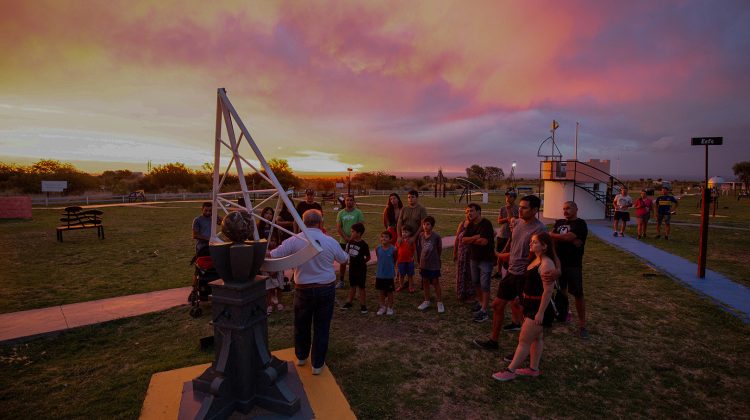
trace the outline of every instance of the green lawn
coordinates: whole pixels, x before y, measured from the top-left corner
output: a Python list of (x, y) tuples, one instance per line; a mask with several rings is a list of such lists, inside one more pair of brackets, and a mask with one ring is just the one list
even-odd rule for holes
[[(723, 274), (729, 278), (750, 287), (750, 270), (747, 269), (749, 260), (745, 253), (750, 249), (750, 230), (734, 230), (715, 227), (709, 229), (708, 241), (707, 268)], [(672, 220), (671, 233), (669, 240), (656, 239), (656, 224), (654, 219), (649, 222), (647, 243), (694, 262), (698, 259), (700, 230), (698, 226), (680, 225), (680, 223), (699, 224), (701, 219), (693, 214), (700, 214), (697, 208), (697, 199), (694, 195), (682, 198), (677, 213)], [(709, 226), (734, 227), (744, 229), (750, 229), (750, 200), (745, 200), (738, 202), (731, 197), (721, 197), (719, 203), (716, 214), (723, 217), (710, 217)], [(633, 222), (629, 224), (628, 233), (634, 237), (638, 235), (634, 218)], [(665, 231), (662, 226), (662, 236)]]
[[(490, 325), (470, 322), (468, 309), (456, 302), (452, 266), (445, 253), (443, 283), (447, 312), (440, 316), (433, 308), (423, 314), (415, 309), (421, 300), (420, 295), (397, 294), (395, 317), (335, 311), (328, 363), (359, 419), (393, 418), (459, 418), (538, 417), (747, 418), (750, 408), (747, 392), (750, 387), (750, 327), (684, 287), (652, 271), (636, 259), (593, 238), (587, 244), (584, 273), (590, 321), (591, 340), (577, 339), (574, 325), (557, 325), (547, 332), (541, 378), (504, 383), (495, 382), (489, 375), (505, 365), (500, 358), (514, 348), (518, 333), (503, 333), (499, 353), (474, 349), (469, 340), (487, 335)], [(0, 345), (0, 398), (4, 418), (132, 418), (137, 417), (152, 373), (210, 361), (213, 355), (199, 351), (197, 338), (210, 334), (208, 315), (195, 321), (188, 316), (186, 306), (158, 313), (81, 328), (53, 337), (35, 339), (24, 344)], [(271, 315), (269, 323), (270, 348), (278, 349), (292, 346), (291, 310)], [(370, 283), (368, 299), (371, 309), (375, 308), (375, 292)], [(289, 307), (292, 294), (284, 294), (283, 301)], [(340, 290), (337, 298), (343, 302), (346, 290)]]

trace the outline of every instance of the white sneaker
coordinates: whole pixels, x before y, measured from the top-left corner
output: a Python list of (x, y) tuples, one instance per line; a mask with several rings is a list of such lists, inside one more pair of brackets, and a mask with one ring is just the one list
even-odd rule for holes
[(312, 368), (312, 374), (315, 375), (320, 375), (324, 369), (325, 368), (325, 364), (319, 368)]
[(437, 309), (438, 313), (443, 313), (445, 312), (445, 308), (442, 302), (437, 302)]
[(427, 309), (430, 305), (430, 301), (423, 301), (417, 308), (418, 310), (423, 311)]
[(308, 359), (298, 359), (297, 364), (297, 366), (304, 366), (306, 364), (307, 360)]
[(389, 316), (393, 316), (394, 314), (394, 309), (392, 307), (388, 307), (386, 313)]
[(376, 314), (380, 316), (381, 316), (386, 313), (386, 307), (382, 306), (378, 309), (378, 310)]

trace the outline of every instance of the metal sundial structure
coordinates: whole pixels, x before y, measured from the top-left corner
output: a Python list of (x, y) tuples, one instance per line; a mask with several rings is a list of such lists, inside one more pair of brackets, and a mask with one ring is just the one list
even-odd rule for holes
[[(280, 271), (298, 266), (318, 254), (322, 249), (319, 244), (307, 240), (305, 235), (296, 234), (277, 224), (275, 220), (269, 221), (262, 218), (260, 211), (265, 206), (275, 201), (275, 217), (279, 214), (282, 204), (286, 206), (302, 233), (306, 233), (307, 229), (301, 219), (287, 193), (281, 185), (229, 99), (224, 88), (219, 88), (217, 94), (217, 106), (212, 198), (213, 203), (212, 220), (216, 220), (219, 208), (226, 214), (232, 211), (247, 211), (252, 217), (254, 221), (261, 220), (271, 225), (269, 237), (259, 238), (258, 229), (254, 229), (254, 237), (255, 241), (263, 239), (269, 240), (275, 228), (308, 242), (306, 246), (295, 254), (282, 258), (266, 258), (261, 269), (269, 272)], [(244, 176), (256, 173), (272, 185), (271, 189), (249, 190)], [(228, 175), (233, 168), (237, 172), (241, 191), (221, 192)], [(258, 160), (259, 168), (239, 152), (243, 141), (252, 149), (246, 154)], [(224, 242), (217, 234), (216, 224), (212, 224), (211, 243), (220, 243)], [(269, 195), (257, 204), (250, 200), (251, 194)], [(245, 207), (230, 200), (240, 193), (244, 199)], [(229, 158), (227, 166), (221, 172), (222, 153)], [(226, 131), (226, 138), (222, 137), (222, 124)], [(238, 130), (240, 135), (236, 136)]]

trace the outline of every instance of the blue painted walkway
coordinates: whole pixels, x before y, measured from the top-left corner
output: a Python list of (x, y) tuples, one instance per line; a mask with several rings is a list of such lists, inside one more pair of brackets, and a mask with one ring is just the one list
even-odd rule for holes
[(602, 240), (609, 244), (634, 255), (660, 271), (684, 284), (698, 292), (709, 297), (717, 303), (724, 309), (746, 322), (750, 324), (750, 289), (729, 279), (723, 275), (711, 270), (707, 270), (705, 279), (697, 278), (697, 264), (631, 237), (613, 237), (610, 222), (589, 222), (589, 231)]

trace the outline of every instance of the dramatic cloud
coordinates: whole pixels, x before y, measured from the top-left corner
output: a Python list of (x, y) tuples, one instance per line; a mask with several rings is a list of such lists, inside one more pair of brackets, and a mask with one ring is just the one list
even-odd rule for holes
[[(750, 106), (750, 6), (744, 1), (581, 2), (453, 1), (178, 2), (164, 1), (62, 2), (6, 0), (0, 22), (0, 130), (4, 158), (16, 156), (66, 158), (61, 149), (80, 156), (92, 149), (91, 160), (142, 161), (150, 159), (202, 162), (211, 160), (216, 88), (224, 86), (267, 157), (287, 158), (294, 169), (336, 171), (361, 164), (361, 170), (434, 171), (438, 166), (459, 171), (474, 163), (505, 167), (515, 159), (522, 173), (534, 173), (538, 167), (536, 153), (554, 118), (562, 123), (557, 135), (564, 155), (572, 157), (575, 123), (580, 120), (579, 157), (619, 160), (623, 175), (697, 176), (701, 154), (689, 146), (690, 136), (724, 135), (726, 144), (713, 151), (717, 170), (724, 175), (747, 150)], [(61, 148), (40, 146), (78, 132), (82, 135)], [(133, 139), (144, 147), (122, 147), (121, 139)], [(168, 153), (180, 144), (184, 151)]]

